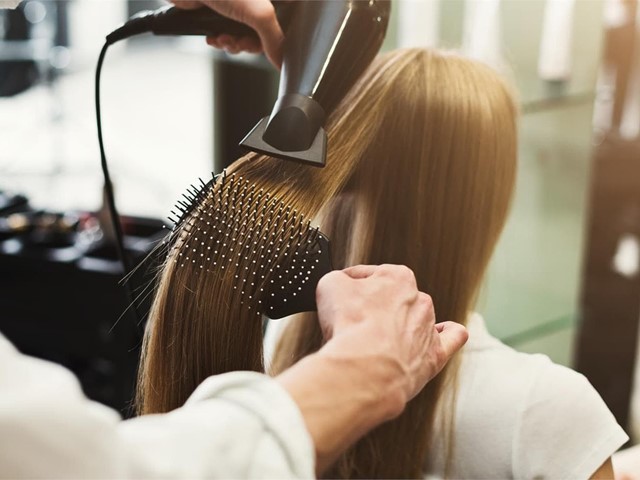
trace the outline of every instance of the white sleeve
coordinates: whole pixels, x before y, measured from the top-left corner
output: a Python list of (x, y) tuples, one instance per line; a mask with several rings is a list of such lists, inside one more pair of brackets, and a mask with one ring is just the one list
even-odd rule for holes
[(267, 376), (251, 372), (239, 372), (208, 378), (194, 393), (183, 407), (165, 415), (150, 415), (122, 422), (117, 412), (85, 398), (75, 377), (67, 370), (57, 365), (19, 354), (0, 334), (0, 478), (195, 478), (310, 478), (314, 476), (315, 451), (299, 410), (284, 389)]
[(584, 376), (568, 368), (553, 364), (547, 358), (532, 382), (515, 432), (513, 450), (514, 478), (569, 479), (587, 479), (617, 450), (628, 440), (628, 436), (619, 425), (599, 395)]

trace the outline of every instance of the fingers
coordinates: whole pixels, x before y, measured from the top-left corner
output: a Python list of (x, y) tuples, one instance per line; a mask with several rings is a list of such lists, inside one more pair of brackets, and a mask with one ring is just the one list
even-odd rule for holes
[(415, 276), (408, 267), (400, 265), (357, 265), (340, 271), (336, 270), (324, 275), (318, 283), (316, 290), (316, 301), (321, 302), (327, 294), (331, 295), (331, 291), (351, 292), (351, 302), (355, 305), (360, 305), (366, 297), (371, 306), (377, 308), (385, 308), (380, 303), (384, 303), (384, 299), (390, 296), (399, 301), (404, 302), (408, 305), (419, 304), (427, 318), (433, 324), (435, 320), (431, 298), (427, 295), (418, 291)]
[[(270, 61), (279, 68), (282, 61), (282, 50), (284, 35), (275, 15), (275, 10), (270, 0), (202, 0), (201, 3), (238, 22), (244, 23), (257, 32), (261, 45)], [(243, 50), (239, 43), (240, 39), (236, 39), (226, 47), (220, 47), (230, 52)], [(207, 41), (211, 45), (222, 45), (218, 37), (217, 41)], [(251, 44), (251, 52), (256, 50), (255, 45)]]
[(258, 32), (259, 40), (251, 37), (235, 37), (225, 34), (207, 38), (207, 43), (215, 48), (223, 49), (229, 53), (234, 54), (244, 51), (251, 53), (260, 53), (263, 49), (271, 62), (279, 68), (282, 61), (282, 47), (284, 36), (276, 17), (274, 8), (269, 0), (172, 0), (176, 7), (184, 9), (197, 9), (205, 5), (234, 20), (244, 23)]
[(414, 287), (416, 284), (415, 276), (412, 270), (403, 265), (398, 265), (384, 264), (382, 265), (358, 265), (346, 268), (340, 271), (334, 271), (329, 273), (333, 274), (338, 272), (347, 276), (352, 279), (363, 279), (368, 278), (374, 275), (383, 276), (389, 276), (400, 281), (404, 281)]
[(227, 34), (223, 34), (215, 37), (207, 37), (207, 44), (219, 49), (223, 49), (229, 53), (234, 54), (244, 51), (251, 53), (260, 53), (262, 50), (260, 42), (258, 40), (251, 37), (243, 37), (237, 38)]
[(172, 3), (177, 7), (183, 9), (188, 9), (190, 10), (199, 8), (203, 6), (202, 2), (198, 0), (173, 0)]
[(448, 359), (461, 349), (468, 339), (469, 334), (464, 326), (455, 322), (447, 321), (435, 325), (437, 331), (438, 331), (441, 344), (447, 359)]
[(382, 264), (384, 265), (359, 265), (347, 268), (341, 271), (353, 279), (362, 279), (374, 276), (384, 276), (392, 278), (396, 281), (405, 283), (413, 288), (417, 288), (415, 276), (412, 270), (403, 265)]
[(222, 49), (223, 48), (221, 43), (219, 42), (218, 37), (207, 37), (206, 40), (207, 44), (213, 47), (218, 49)]
[(262, 52), (262, 47), (259, 41), (251, 37), (245, 37), (237, 39), (237, 46), (239, 51), (243, 51), (251, 53), (258, 53)]
[(276, 67), (280, 68), (282, 61), (282, 48), (284, 40), (284, 35), (276, 17), (273, 5), (269, 0), (257, 2), (248, 2), (248, 12), (246, 18), (246, 23), (255, 30), (258, 34), (265, 53), (269, 59)]
[(340, 271), (333, 271), (321, 278), (316, 290), (318, 317), (324, 336), (334, 355), (342, 348), (346, 348), (351, 358), (366, 358), (367, 363), (380, 359), (379, 365), (393, 365), (393, 372), (389, 373), (399, 387), (392, 390), (404, 394), (404, 401), (414, 397), (428, 381), (438, 374), (450, 359), (466, 342), (468, 334), (464, 326), (451, 322), (436, 324), (434, 305), (430, 296), (418, 290), (415, 275), (408, 267), (397, 265), (360, 265)]
[(342, 272), (348, 276), (353, 279), (358, 279), (367, 278), (374, 274), (379, 267), (380, 266), (374, 265), (359, 265), (351, 267), (342, 270)]
[(332, 291), (341, 289), (345, 282), (349, 280), (349, 276), (344, 275), (343, 271), (335, 270), (326, 274), (320, 278), (316, 287), (316, 296), (320, 295), (323, 291)]

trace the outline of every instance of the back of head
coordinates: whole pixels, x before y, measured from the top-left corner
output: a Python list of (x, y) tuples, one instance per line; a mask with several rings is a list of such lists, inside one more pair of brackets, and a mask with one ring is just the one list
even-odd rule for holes
[[(337, 121), (335, 135), (341, 137), (342, 155), (327, 161), (351, 163), (353, 170), (340, 191), (320, 212), (321, 229), (332, 239), (334, 267), (340, 268), (356, 264), (406, 264), (414, 271), (419, 289), (432, 295), (438, 320), (464, 323), (473, 304), (489, 260), (505, 221), (515, 180), (517, 138), (516, 131), (517, 109), (510, 91), (498, 75), (486, 66), (451, 54), (413, 49), (393, 52), (382, 57), (372, 66)], [(446, 378), (455, 374), (455, 363), (449, 372), (436, 379), (409, 405), (401, 417), (377, 429), (345, 456), (328, 476), (394, 478), (420, 475), (427, 453), (435, 407)], [(322, 340), (315, 314), (304, 314), (293, 320), (281, 338), (273, 364), (274, 373), (281, 371), (305, 355), (320, 347)]]
[[(230, 168), (301, 212), (319, 218), (322, 231), (330, 237), (335, 269), (359, 263), (392, 263), (408, 265), (415, 272), (419, 288), (433, 296), (438, 319), (464, 322), (506, 217), (515, 174), (516, 142), (516, 108), (510, 92), (499, 77), (488, 67), (454, 55), (417, 49), (395, 51), (378, 58), (329, 119), (327, 167), (319, 169), (252, 154), (241, 159)], [(188, 264), (181, 270), (171, 266), (180, 246), (172, 252), (162, 273), (149, 324), (140, 376), (139, 403), (143, 412), (167, 411), (180, 405), (200, 381), (212, 374), (235, 369), (261, 369), (260, 325), (254, 316), (234, 307), (234, 297), (220, 275), (194, 281), (197, 276)], [(418, 475), (427, 446), (434, 405), (442, 382), (432, 381), (397, 420), (381, 427), (343, 459), (334, 475), (399, 477)], [(274, 363), (281, 370), (320, 346), (322, 340), (314, 315), (304, 314), (286, 330)]]
[[(339, 198), (324, 212), (323, 230), (333, 230), (332, 223), (344, 223), (347, 210), (351, 227), (348, 245), (339, 245), (347, 237), (342, 230), (327, 231), (343, 259), (339, 267), (360, 263), (388, 263), (405, 264), (414, 270), (420, 288), (433, 296), (440, 321), (450, 320), (462, 322), (478, 288), (487, 264), (505, 220), (514, 183), (516, 154), (516, 109), (511, 94), (497, 74), (486, 66), (455, 55), (417, 49), (396, 51), (382, 57), (372, 68), (361, 84), (367, 98), (360, 98), (378, 119), (372, 123), (366, 115), (350, 114), (349, 122), (362, 123), (371, 129), (366, 148), (357, 159), (335, 158), (336, 162), (355, 162), (354, 170), (342, 192), (343, 201)], [(356, 133), (351, 142), (361, 142)]]
[(414, 272), (420, 289), (429, 293), (434, 299), (439, 321), (465, 322), (467, 313), (472, 306), (490, 257), (505, 221), (515, 180), (517, 139), (516, 126), (517, 110), (510, 90), (494, 71), (482, 64), (451, 54), (419, 49), (396, 50), (377, 59), (335, 114), (329, 131), (331, 148), (326, 169), (289, 173), (294, 166), (282, 166), (283, 178), (307, 179), (304, 183), (310, 201), (321, 199), (321, 204), (312, 204), (312, 213), (318, 212), (322, 231), (331, 238), (334, 267), (339, 268), (361, 263), (368, 264), (392, 263), (408, 265)]

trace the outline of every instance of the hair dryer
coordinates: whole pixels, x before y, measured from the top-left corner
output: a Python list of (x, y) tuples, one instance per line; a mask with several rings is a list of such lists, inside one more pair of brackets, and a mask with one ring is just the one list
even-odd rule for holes
[(327, 140), (324, 128), (326, 119), (371, 62), (379, 50), (385, 35), (390, 13), (390, 0), (344, 0), (340, 1), (317, 1), (299, 2), (285, 33), (284, 51), (278, 98), (270, 116), (263, 118), (239, 144), (244, 147), (257, 152), (285, 159), (299, 161), (321, 167), (325, 165)]
[[(318, 166), (325, 165), (327, 142), (324, 126), (326, 119), (371, 62), (379, 50), (385, 35), (390, 13), (390, 0), (324, 0), (322, 1), (274, 2), (277, 16), (285, 34), (284, 50), (278, 97), (270, 116), (263, 118), (239, 144), (244, 147), (259, 153)], [(207, 8), (192, 10), (182, 10), (175, 7), (165, 7), (157, 10), (138, 13), (122, 26), (107, 36), (107, 44), (147, 31), (159, 35), (201, 35), (214, 36), (224, 33), (240, 36), (257, 34), (247, 26), (229, 19)]]

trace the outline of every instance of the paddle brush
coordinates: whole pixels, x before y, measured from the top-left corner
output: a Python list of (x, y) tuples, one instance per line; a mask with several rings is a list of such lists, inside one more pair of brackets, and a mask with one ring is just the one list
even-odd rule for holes
[(239, 175), (224, 172), (205, 183), (202, 179), (197, 187), (192, 185), (178, 202), (170, 220), (175, 224), (168, 239), (168, 259), (181, 269), (188, 265), (199, 275), (224, 275), (231, 279), (239, 303), (261, 315), (275, 319), (301, 312), (316, 310), (315, 291), (318, 282), (322, 276), (332, 270), (329, 240), (300, 213), (273, 195)]

